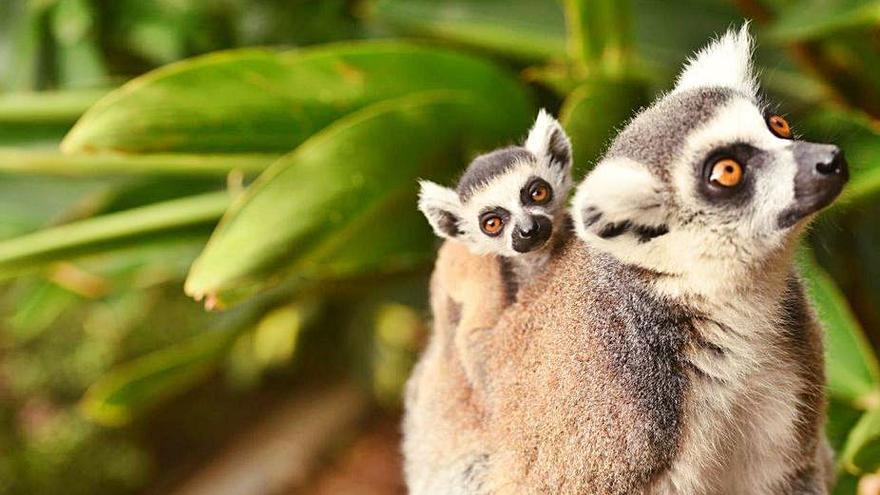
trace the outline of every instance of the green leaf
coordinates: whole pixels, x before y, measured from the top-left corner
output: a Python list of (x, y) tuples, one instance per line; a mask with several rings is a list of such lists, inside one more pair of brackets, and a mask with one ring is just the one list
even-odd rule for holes
[(782, 42), (800, 42), (825, 37), (842, 30), (874, 27), (880, 20), (880, 2), (859, 0), (840, 0), (832, 2), (827, 0), (812, 0), (795, 2), (780, 10), (777, 21), (771, 28), (768, 34), (772, 39)]
[(848, 473), (839, 473), (836, 482), (832, 495), (852, 495), (858, 493), (858, 488), (859, 478)]
[(416, 208), (417, 177), (446, 180), (462, 163), (467, 151), (496, 145), (522, 133), (531, 119), (524, 106), (511, 100), (500, 115), (496, 106), (487, 104), (483, 97), (459, 92), (442, 92), (416, 95), (371, 106), (344, 119), (316, 135), (269, 168), (230, 209), (189, 274), (185, 289), (189, 295), (227, 302), (269, 284), (285, 273), (316, 279), (370, 272), (394, 271), (427, 259), (433, 239)]
[(880, 409), (875, 409), (865, 413), (849, 433), (846, 444), (840, 456), (839, 464), (848, 472), (852, 474), (858, 474), (876, 471), (880, 466)]
[(213, 373), (242, 333), (252, 330), (262, 334), (257, 337), (270, 341), (258, 343), (263, 348), (258, 351), (277, 356), (278, 349), (270, 348), (280, 340), (288, 346), (295, 346), (297, 335), (319, 315), (320, 302), (312, 299), (289, 303), (289, 295), (272, 294), (222, 316), (214, 329), (203, 332), (188, 340), (137, 358), (110, 371), (87, 390), (80, 402), (80, 408), (92, 421), (108, 426), (122, 426), (157, 405), (192, 388)]
[(0, 278), (4, 278), (37, 268), (51, 262), (92, 254), (132, 243), (156, 240), (157, 236), (182, 235), (192, 235), (214, 225), (232, 200), (227, 192), (217, 192), (159, 203), (75, 222), (47, 229), (0, 242)]
[(825, 329), (826, 367), (829, 391), (832, 397), (862, 408), (877, 404), (880, 379), (880, 365), (859, 323), (842, 293), (828, 274), (821, 269), (805, 249), (800, 256), (800, 267), (806, 281), (808, 290)]
[(420, 91), (449, 89), (474, 91), (498, 101), (521, 105), (524, 96), (505, 73), (483, 60), (446, 50), (398, 42), (363, 42), (327, 45), (302, 51), (282, 52), (247, 50), (218, 53), (171, 65), (134, 80), (107, 96), (86, 113), (64, 140), (62, 150), (68, 153), (102, 150), (137, 152), (287, 152), (321, 129), (347, 114), (376, 102)]
[(455, 0), (449, 1), (421, 0), (379, 0), (372, 5), (368, 13), (370, 19), (389, 26), (403, 33), (438, 38), (490, 50), (522, 59), (537, 60), (562, 57), (565, 52), (565, 26), (563, 13), (558, 1), (512, 0)]
[(648, 101), (648, 92), (644, 82), (636, 80), (622, 80), (590, 78), (567, 97), (560, 112), (561, 120), (572, 141), (576, 177), (582, 176), (596, 161), (618, 129), (631, 118), (636, 110)]
[(228, 330), (222, 331), (207, 331), (187, 341), (136, 359), (112, 371), (89, 388), (82, 400), (80, 406), (83, 413), (93, 421), (108, 426), (118, 426), (128, 423), (140, 412), (182, 392), (202, 381), (216, 368), (216, 364), (231, 344), (236, 333)]
[(832, 448), (836, 452), (842, 451), (849, 433), (864, 413), (864, 411), (854, 408), (850, 402), (839, 400), (832, 396), (829, 399), (827, 407), (827, 419), (825, 427), (826, 435)]
[(661, 84), (657, 89), (669, 90), (669, 81), (681, 69), (681, 65), (687, 55), (704, 46), (707, 40), (723, 32), (732, 25), (740, 25), (743, 21), (743, 14), (737, 10), (735, 3), (728, 0), (679, 0), (672, 2), (659, 2), (655, 0), (630, 0), (637, 46), (636, 50), (640, 55), (640, 63), (645, 65), (644, 75)]
[(240, 171), (246, 174), (257, 174), (278, 158), (279, 154), (198, 154), (164, 153), (136, 155), (109, 152), (92, 154), (78, 154), (68, 155), (55, 151), (0, 147), (0, 171), (14, 173), (73, 176), (122, 175), (149, 175), (224, 176), (233, 171)]

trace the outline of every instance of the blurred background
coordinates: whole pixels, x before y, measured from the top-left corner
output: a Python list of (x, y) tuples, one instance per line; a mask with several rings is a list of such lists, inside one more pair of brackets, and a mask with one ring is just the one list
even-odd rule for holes
[(854, 171), (843, 200), (821, 217), (805, 242), (800, 261), (827, 332), (830, 407), (828, 433), (838, 453), (839, 493), (880, 493), (874, 474), (880, 466), (880, 248), (880, 2), (850, 0), (453, 0), (3, 0), (0, 4), (0, 494), (403, 494), (398, 449), (401, 387), (427, 334), (426, 283), (437, 242), (415, 208), (416, 178), (450, 182), (475, 153), (522, 139), (540, 106), (560, 115), (574, 142), (578, 177), (587, 171), (613, 133), (639, 107), (668, 88), (685, 57), (714, 34), (752, 18), (764, 90), (803, 137), (842, 145)]

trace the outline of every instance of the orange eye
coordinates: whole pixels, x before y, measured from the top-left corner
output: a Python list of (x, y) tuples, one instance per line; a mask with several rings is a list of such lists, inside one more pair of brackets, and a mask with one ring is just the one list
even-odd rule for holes
[(491, 235), (497, 235), (502, 229), (504, 224), (503, 219), (496, 215), (490, 215), (482, 219), (481, 227), (484, 233)]
[(530, 197), (534, 203), (543, 203), (550, 199), (550, 192), (549, 187), (543, 184), (539, 184), (532, 189), (530, 193)]
[(792, 131), (788, 122), (782, 116), (776, 115), (772, 115), (767, 119), (768, 126), (773, 134), (781, 138), (790, 139), (792, 136)]
[(735, 160), (730, 158), (726, 158), (720, 160), (714, 164), (709, 180), (712, 184), (716, 186), (728, 188), (736, 186), (741, 182), (743, 173), (742, 166)]

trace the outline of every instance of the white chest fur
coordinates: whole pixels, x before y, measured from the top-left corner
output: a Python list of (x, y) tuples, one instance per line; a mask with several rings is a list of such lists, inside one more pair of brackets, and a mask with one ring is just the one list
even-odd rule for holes
[(798, 449), (797, 435), (799, 375), (797, 369), (799, 365), (786, 348), (778, 298), (764, 297), (758, 292), (751, 297), (714, 304), (702, 304), (700, 311), (709, 316), (695, 321), (694, 337), (684, 352), (684, 368), (690, 384), (682, 410), (682, 434), (678, 456), (671, 469), (654, 484), (653, 492), (663, 494), (745, 494), (768, 493), (783, 480)]

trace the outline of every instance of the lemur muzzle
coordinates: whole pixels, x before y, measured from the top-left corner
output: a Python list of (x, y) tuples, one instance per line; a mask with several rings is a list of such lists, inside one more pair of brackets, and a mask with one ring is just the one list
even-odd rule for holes
[(525, 221), (517, 224), (512, 235), (512, 246), (514, 250), (520, 253), (530, 252), (540, 247), (550, 238), (553, 228), (552, 222), (548, 217), (535, 215), (529, 218)]
[(843, 152), (836, 146), (828, 144), (821, 144), (799, 141), (792, 143), (792, 151), (798, 168), (794, 181), (795, 202), (780, 214), (778, 221), (780, 228), (786, 228), (792, 226), (799, 220), (826, 207), (838, 196), (849, 177), (848, 165)]

